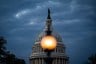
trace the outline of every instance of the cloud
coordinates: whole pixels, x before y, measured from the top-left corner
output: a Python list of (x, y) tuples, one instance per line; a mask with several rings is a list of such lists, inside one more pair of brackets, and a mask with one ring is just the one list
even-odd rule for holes
[(49, 8), (55, 6), (56, 7), (57, 6), (61, 6), (63, 4), (61, 2), (57, 1), (58, 2), (54, 1), (46, 1), (42, 3), (39, 3), (36, 5), (41, 7), (42, 8), (46, 8), (44, 7), (48, 8), (49, 6)]
[[(47, 0), (15, 0), (13, 3), (13, 0), (7, 1), (9, 2), (0, 0), (0, 5), (1, 3), (0, 10), (0, 20), (1, 18), (0, 25), (0, 35), (4, 35), (4, 36), (8, 37), (8, 49), (9, 49), (15, 53), (16, 53), (17, 56), (20, 56), (26, 58), (31, 54), (31, 48), (34, 43), (35, 37), (37, 38), (38, 33), (42, 31), (44, 27), (44, 22), (46, 21), (47, 13), (47, 9), (50, 8), (51, 10), (51, 14), (54, 26), (53, 24), (54, 31), (56, 29), (57, 32), (61, 34), (63, 41), (64, 39), (64, 43), (66, 46), (67, 52), (71, 59), (70, 58), (70, 63), (72, 64), (76, 64), (76, 61), (78, 61), (77, 64), (81, 61), (79, 61), (77, 60), (86, 60), (84, 59), (80, 59), (84, 56), (85, 57), (92, 53), (88, 53), (89, 49), (88, 51), (89, 47), (91, 52), (93, 51), (95, 52), (96, 50), (92, 50), (94, 49), (96, 44), (94, 44), (96, 41), (96, 21), (95, 17), (96, 15), (95, 10), (95, 6), (94, 2), (90, 0), (91, 1), (83, 0)], [(20, 47), (23, 45), (25, 47)], [(82, 52), (79, 51), (82, 50)], [(25, 53), (24, 55), (22, 54)]]
[(28, 25), (32, 25), (37, 24), (32, 21), (28, 23)]
[[(61, 7), (61, 3), (60, 2), (50, 1), (45, 1), (47, 2), (44, 2), (40, 3), (42, 2), (39, 3), (31, 9), (32, 8), (21, 10), (14, 15), (16, 16), (14, 17), (19, 18), (23, 16), (29, 15), (31, 13), (32, 14), (33, 13), (37, 13), (38, 11), (39, 9), (39, 11), (45, 9), (45, 8), (49, 8), (53, 6), (55, 6), (55, 7), (60, 5)], [(43, 3), (43, 4), (42, 5), (42, 3)]]
[(72, 0), (69, 6), (70, 6), (71, 13), (72, 12), (76, 9), (76, 5), (77, 7), (78, 5), (76, 0)]
[(57, 5), (55, 6), (61, 5), (61, 2), (57, 1), (59, 2), (53, 1), (47, 1), (49, 2), (47, 4), (51, 5), (49, 4), (53, 5)]
[(71, 20), (67, 20), (57, 21), (56, 20), (54, 24), (63, 24), (64, 25), (69, 24), (73, 25), (71, 24), (78, 24), (79, 22), (83, 22), (79, 19), (69, 19)]
[(22, 17), (22, 16), (26, 15), (31, 12), (29, 9), (26, 9), (21, 11), (17, 13), (16, 13), (15, 17), (18, 18)]
[[(39, 24), (39, 25), (43, 23), (43, 21), (41, 22), (39, 20), (42, 20), (39, 18), (31, 18), (33, 19), (29, 19), (31, 20), (24, 25), (26, 25), (30, 26), (34, 25), (38, 25)], [(41, 23), (37, 23), (39, 22)]]

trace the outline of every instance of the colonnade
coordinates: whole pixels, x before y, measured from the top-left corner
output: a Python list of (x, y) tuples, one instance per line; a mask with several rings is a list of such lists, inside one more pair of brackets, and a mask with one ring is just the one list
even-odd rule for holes
[[(35, 53), (40, 52), (44, 52), (44, 51), (40, 46), (37, 46), (32, 48), (34, 50), (32, 52), (34, 53), (37, 52)], [(57, 48), (53, 51), (55, 52), (62, 53), (66, 52), (65, 51), (64, 47), (58, 47), (60, 46), (56, 47)]]
[[(66, 59), (62, 58), (54, 58), (52, 62), (52, 64), (67, 64), (68, 60), (67, 62)], [(45, 64), (44, 58), (33, 58), (35, 59), (31, 59), (31, 64)]]

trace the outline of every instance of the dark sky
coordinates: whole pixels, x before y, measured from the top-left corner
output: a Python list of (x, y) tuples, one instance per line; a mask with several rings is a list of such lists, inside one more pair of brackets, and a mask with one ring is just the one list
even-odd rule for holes
[(94, 0), (0, 0), (0, 36), (4, 36), (7, 40), (8, 41), (7, 46), (6, 44), (8, 50), (9, 50), (13, 53), (15, 53), (17, 57), (23, 58), (28, 61), (28, 57), (29, 57), (32, 51), (32, 45), (34, 44), (35, 40), (38, 36), (41, 31), (42, 33), (42, 31), (44, 27), (47, 15), (47, 9), (50, 8), (51, 10), (51, 14), (53, 22), (54, 30), (58, 32), (61, 36), (63, 38), (63, 42), (66, 46), (66, 51), (68, 55), (70, 58), (70, 64), (83, 64), (87, 59), (90, 55), (96, 53), (96, 1)]

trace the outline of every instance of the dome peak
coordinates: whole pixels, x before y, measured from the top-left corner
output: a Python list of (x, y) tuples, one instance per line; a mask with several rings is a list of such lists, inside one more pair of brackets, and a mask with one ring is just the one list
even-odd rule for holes
[(47, 19), (51, 19), (50, 14), (50, 9), (48, 7), (48, 14)]
[(52, 29), (52, 21), (50, 15), (50, 9), (48, 7), (48, 14), (45, 27), (45, 31), (46, 35), (51, 35)]

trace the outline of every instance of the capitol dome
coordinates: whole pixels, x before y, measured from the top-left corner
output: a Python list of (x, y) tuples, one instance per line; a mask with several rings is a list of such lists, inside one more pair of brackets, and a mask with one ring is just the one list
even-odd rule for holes
[(61, 37), (57, 32), (53, 30), (51, 17), (50, 16), (50, 11), (48, 8), (48, 14), (45, 26), (44, 30), (40, 33), (38, 37), (36, 38), (35, 43), (32, 47), (32, 52), (29, 58), (30, 62), (30, 64), (45, 64), (46, 62), (45, 61), (46, 57), (47, 59), (48, 57), (45, 52), (43, 48), (41, 47), (40, 43), (43, 37), (45, 37), (47, 34), (47, 36), (50, 35), (54, 37), (55, 37), (56, 41), (57, 39), (57, 44), (56, 48), (52, 51), (50, 56), (53, 60), (52, 59), (52, 64), (70, 64), (68, 63), (69, 59), (69, 58), (66, 53), (66, 48), (63, 42)]

